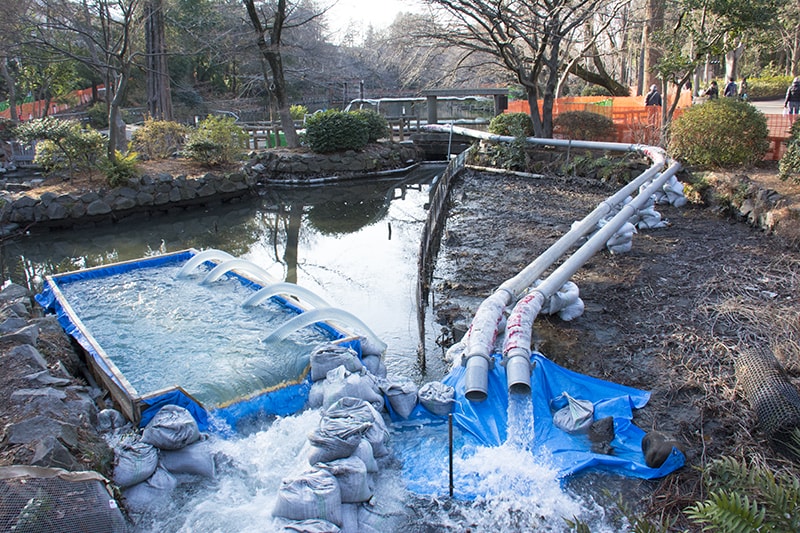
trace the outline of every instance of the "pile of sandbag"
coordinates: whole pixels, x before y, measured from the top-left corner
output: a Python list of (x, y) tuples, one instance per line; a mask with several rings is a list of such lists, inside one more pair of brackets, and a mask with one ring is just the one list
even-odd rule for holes
[(318, 531), (373, 532), (370, 505), (380, 461), (389, 456), (389, 432), (384, 414), (407, 419), (419, 404), (440, 417), (449, 413), (454, 403), (454, 389), (441, 383), (428, 383), (419, 388), (411, 380), (387, 379), (386, 369), (379, 357), (369, 356), (360, 359), (355, 351), (333, 343), (319, 348), (311, 355), (311, 376), (313, 383), (309, 397), (309, 407), (323, 409), (319, 425), (309, 436), (308, 469), (297, 475), (283, 479), (272, 515), (293, 521), (284, 527), (286, 531)]
[(123, 423), (124, 417), (116, 411), (108, 409), (101, 412), (98, 418), (100, 429), (104, 431), (115, 452), (113, 482), (121, 488), (127, 509), (135, 512), (141, 511), (169, 500), (173, 490), (181, 483), (187, 483), (215, 477), (215, 457), (206, 442), (205, 436), (200, 433), (197, 423), (188, 410), (177, 405), (166, 405), (159, 410), (141, 433), (132, 432), (129, 425)]

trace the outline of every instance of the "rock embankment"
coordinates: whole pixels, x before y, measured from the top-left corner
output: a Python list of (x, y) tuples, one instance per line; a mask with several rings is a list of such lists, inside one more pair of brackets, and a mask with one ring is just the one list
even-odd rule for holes
[(102, 392), (80, 378), (80, 362), (69, 340), (55, 317), (51, 315), (42, 317), (32, 301), (29, 291), (21, 286), (9, 283), (0, 293), (0, 417), (2, 436), (0, 443), (0, 466), (14, 465), (31, 465), (60, 468), (72, 471), (96, 470), (106, 474), (113, 461), (113, 453), (96, 431), (97, 399)]

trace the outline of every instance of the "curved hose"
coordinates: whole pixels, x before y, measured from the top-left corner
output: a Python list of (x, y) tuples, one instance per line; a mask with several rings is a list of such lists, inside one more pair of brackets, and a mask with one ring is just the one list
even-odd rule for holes
[(386, 350), (387, 345), (377, 337), (373, 331), (363, 322), (353, 314), (338, 308), (327, 307), (304, 312), (294, 317), (272, 332), (265, 338), (263, 342), (276, 342), (284, 339), (292, 333), (315, 323), (326, 321), (334, 321), (359, 330), (363, 332), (367, 343), (362, 343), (362, 352), (366, 355), (380, 355)]
[(276, 295), (288, 295), (305, 301), (315, 307), (329, 307), (329, 304), (323, 299), (310, 290), (292, 283), (286, 282), (279, 282), (264, 287), (248, 298), (242, 305), (246, 307), (255, 306)]
[(195, 255), (185, 263), (181, 270), (176, 275), (177, 278), (185, 277), (198, 266), (204, 262), (210, 260), (217, 260), (222, 261), (234, 259), (234, 256), (221, 250), (215, 249), (207, 249)]
[(276, 281), (267, 271), (251, 262), (246, 260), (233, 258), (218, 265), (207, 274), (201, 283), (210, 283), (215, 281), (228, 272), (235, 269), (241, 270), (257, 277), (259, 281), (265, 285), (274, 284)]

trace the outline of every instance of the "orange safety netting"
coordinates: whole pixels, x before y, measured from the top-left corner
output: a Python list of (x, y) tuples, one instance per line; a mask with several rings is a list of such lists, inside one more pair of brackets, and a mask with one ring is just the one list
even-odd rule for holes
[[(92, 100), (92, 89), (88, 88), (74, 91), (65, 98), (69, 103), (58, 104), (53, 102), (49, 103), (49, 109), (46, 109), (47, 101), (43, 100), (20, 104), (16, 106), (18, 116), (20, 121), (30, 120), (67, 111), (74, 107), (90, 103)], [(0, 112), (0, 118), (10, 119), (11, 110), (8, 108)], [(98, 91), (103, 91), (103, 86), (98, 86)]]

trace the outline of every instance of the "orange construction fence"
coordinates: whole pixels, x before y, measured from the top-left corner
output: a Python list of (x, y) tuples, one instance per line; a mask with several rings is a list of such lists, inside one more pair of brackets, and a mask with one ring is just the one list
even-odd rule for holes
[[(92, 102), (92, 88), (88, 88), (74, 91), (64, 99), (70, 103), (59, 104), (52, 102), (46, 110), (47, 100), (40, 100), (28, 103), (24, 103), (16, 106), (18, 116), (20, 121), (24, 121), (68, 111), (74, 107), (90, 103)], [(0, 112), (0, 118), (10, 119), (11, 112), (10, 108)], [(102, 85), (97, 88), (99, 92), (103, 92), (104, 88)]]
[[(604, 115), (612, 119), (615, 125), (615, 138), (606, 140), (626, 143), (635, 143), (659, 145), (661, 141), (662, 127), (661, 107), (644, 107), (642, 97), (599, 97), (569, 97), (559, 98), (554, 102), (553, 119), (561, 112), (576, 111), (588, 111)], [(769, 133), (770, 148), (765, 156), (765, 160), (779, 160), (785, 151), (791, 125), (798, 116), (766, 114)], [(692, 97), (688, 91), (683, 91), (673, 117), (679, 117), (684, 109), (692, 105)], [(506, 112), (519, 112), (530, 113), (528, 102), (524, 100), (510, 101)], [(554, 138), (565, 138), (556, 131)]]

